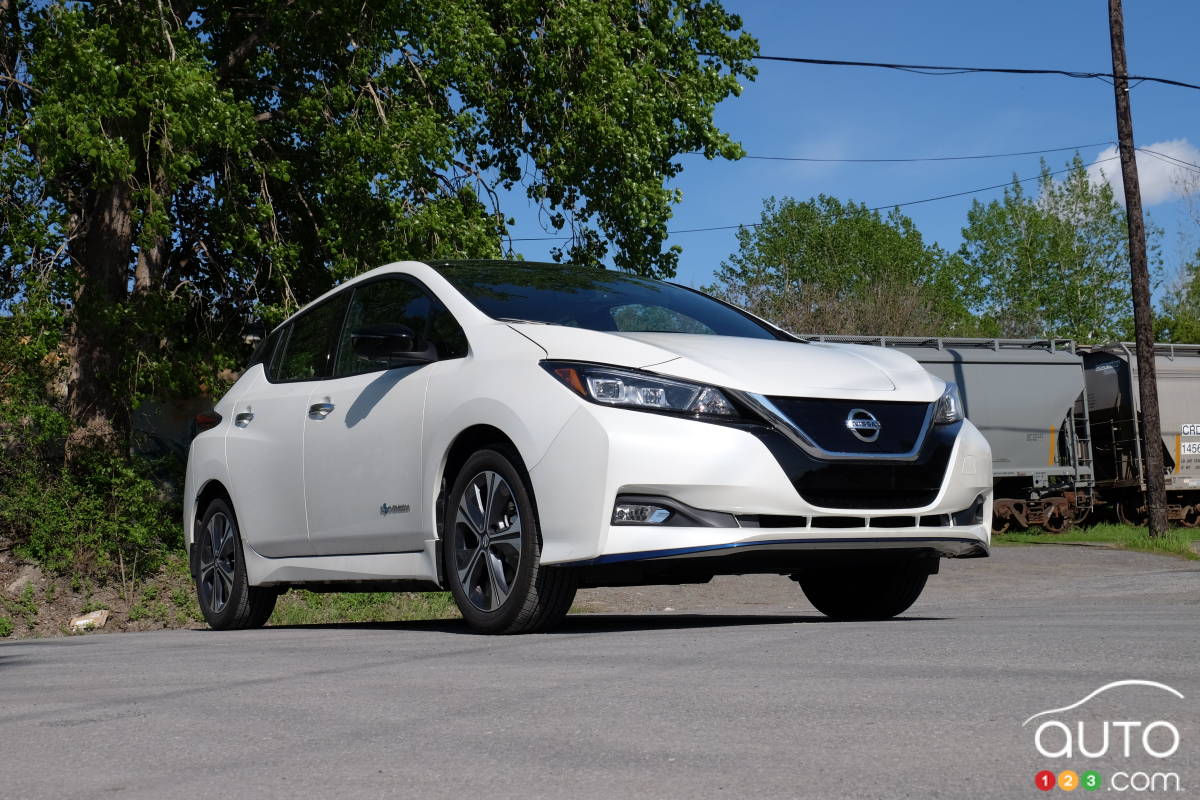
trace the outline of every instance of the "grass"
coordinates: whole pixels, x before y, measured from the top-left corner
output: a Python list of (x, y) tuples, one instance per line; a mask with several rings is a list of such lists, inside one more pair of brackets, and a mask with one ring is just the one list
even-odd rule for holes
[(269, 625), (304, 625), (338, 623), (407, 621), (457, 618), (459, 614), (449, 593), (443, 592), (420, 593), (400, 592), (353, 593), (317, 593), (301, 590), (293, 590), (279, 597), (274, 611), (269, 621)]
[(1200, 530), (1172, 528), (1164, 537), (1150, 538), (1147, 528), (1116, 524), (1098, 524), (1093, 526), (1073, 528), (1061, 534), (1046, 533), (1038, 529), (993, 535), (993, 542), (999, 544), (1023, 544), (1081, 542), (1105, 543), (1124, 549), (1175, 556), (1196, 560), (1200, 558), (1192, 546), (1192, 542), (1200, 539)]

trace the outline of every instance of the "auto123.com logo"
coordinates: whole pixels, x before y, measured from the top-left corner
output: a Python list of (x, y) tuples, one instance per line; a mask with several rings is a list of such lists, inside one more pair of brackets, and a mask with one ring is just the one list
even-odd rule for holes
[[(1116, 681), (1102, 686), (1074, 703), (1033, 714), (1021, 725), (1032, 734), (1032, 743), (1040, 757), (1050, 763), (1034, 775), (1034, 785), (1041, 791), (1061, 790), (1070, 792), (1078, 789), (1088, 792), (1099, 790), (1140, 793), (1185, 791), (1179, 773), (1171, 769), (1170, 758), (1180, 751), (1181, 737), (1179, 727), (1169, 719), (1171, 709), (1178, 709), (1178, 704), (1162, 693), (1181, 701), (1185, 697), (1172, 687), (1154, 681), (1132, 679)], [(1157, 709), (1148, 715), (1132, 713), (1130, 709), (1140, 706)], [(1145, 693), (1154, 689), (1153, 699)]]

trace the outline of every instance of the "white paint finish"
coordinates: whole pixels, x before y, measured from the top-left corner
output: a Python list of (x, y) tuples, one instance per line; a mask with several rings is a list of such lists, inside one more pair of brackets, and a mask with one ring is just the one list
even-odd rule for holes
[[(696, 544), (720, 544), (764, 535), (760, 529), (671, 529), (648, 526), (610, 526), (610, 516), (617, 494), (662, 494), (697, 508), (734, 514), (879, 517), (902, 515), (932, 515), (959, 511), (970, 506), (980, 494), (991, 497), (991, 472), (981, 466), (991, 462), (986, 439), (968, 422), (964, 422), (951, 455), (948, 476), (933, 503), (917, 509), (823, 509), (808, 504), (798, 494), (769, 450), (752, 434), (727, 426), (586, 404), (570, 419), (543, 462), (531, 471), (544, 532), (543, 562), (550, 563), (581, 561), (606, 555), (686, 546), (687, 531), (704, 530)], [(810, 529), (797, 536), (795, 531), (778, 538), (855, 538), (854, 529)], [(986, 524), (970, 527), (967, 536), (989, 546), (991, 528)], [(906, 535), (947, 536), (945, 527), (906, 529)], [(975, 460), (975, 475), (965, 472), (966, 460)], [(621, 532), (617, 541), (610, 538), (615, 530)], [(984, 519), (990, 521), (990, 500)]]
[[(269, 557), (312, 555), (308, 539), (303, 475), (304, 463), (303, 439), (312, 382), (273, 383), (267, 382), (262, 366), (255, 366), (237, 382), (246, 386), (232, 405), (231, 412), (222, 422), (226, 430), (226, 455), (230, 482), (226, 486), (233, 501), (243, 541)], [(254, 414), (246, 424), (236, 424), (236, 414)]]
[(391, 580), (435, 580), (437, 572), (433, 559), (434, 542), (429, 542), (420, 552), (384, 554), (316, 556), (279, 558), (266, 558), (247, 546), (245, 554), (248, 577), (251, 585), (261, 585), (315, 582)]
[[(309, 406), (323, 402), (334, 405), (328, 416), (307, 415), (304, 425), (304, 481), (307, 504), (309, 542), (315, 555), (401, 552), (421, 549), (428, 532), (423, 522), (422, 425), (425, 396), (431, 373), (452, 363), (442, 362), (310, 383)], [(408, 513), (380, 513), (382, 504), (410, 506)]]
[(512, 327), (542, 346), (552, 359), (591, 361), (641, 369), (710, 384), (767, 395), (933, 401), (940, 396), (945, 384), (921, 368), (911, 357), (890, 349), (835, 343), (807, 343), (675, 333), (616, 333), (558, 326), (514, 323)]

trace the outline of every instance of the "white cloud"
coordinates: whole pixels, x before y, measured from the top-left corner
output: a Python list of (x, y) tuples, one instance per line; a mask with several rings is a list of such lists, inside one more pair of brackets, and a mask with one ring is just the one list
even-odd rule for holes
[[(1200, 166), (1200, 150), (1184, 138), (1145, 145), (1140, 145), (1136, 157), (1143, 205), (1148, 207), (1167, 202), (1187, 194), (1200, 191), (1200, 170), (1171, 160), (1175, 159)], [(1089, 177), (1096, 183), (1106, 181), (1112, 186), (1117, 200), (1124, 204), (1123, 181), (1117, 147), (1112, 146), (1102, 151), (1088, 168)]]

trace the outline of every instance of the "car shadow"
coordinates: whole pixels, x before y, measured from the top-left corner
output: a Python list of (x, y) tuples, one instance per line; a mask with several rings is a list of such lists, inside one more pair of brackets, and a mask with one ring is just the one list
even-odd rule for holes
[(366, 385), (360, 392), (346, 412), (344, 423), (347, 428), (352, 428), (367, 417), (385, 395), (399, 382), (426, 365), (417, 365), (408, 367), (392, 369), (381, 372), (379, 376)]
[[(732, 614), (712, 613), (690, 614), (617, 614), (592, 613), (588, 614), (572, 614), (547, 635), (663, 630), (678, 630), (754, 626), (808, 624), (851, 624), (830, 619), (817, 614)], [(462, 619), (408, 621), (327, 623), (292, 625), (271, 625), (263, 630), (404, 630), (476, 635)], [(889, 625), (943, 620), (943, 617), (903, 616), (886, 621)]]

